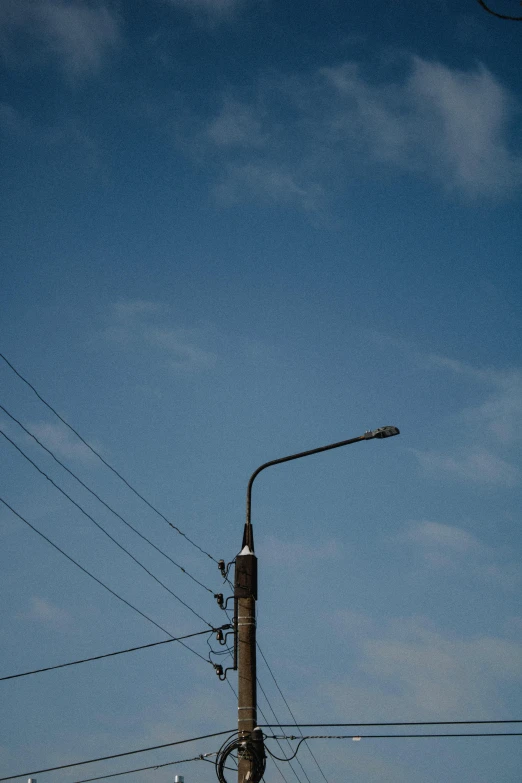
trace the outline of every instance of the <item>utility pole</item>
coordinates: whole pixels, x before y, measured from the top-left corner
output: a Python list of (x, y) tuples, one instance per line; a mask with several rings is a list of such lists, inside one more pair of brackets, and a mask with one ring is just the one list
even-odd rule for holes
[(265, 763), (264, 746), (260, 732), (255, 732), (257, 725), (256, 635), (257, 561), (254, 551), (253, 529), (248, 520), (244, 530), (242, 549), (235, 561), (235, 576), (234, 593), (238, 671), (238, 783), (259, 783), (263, 775)]
[[(355, 443), (376, 438), (381, 439), (400, 434), (396, 426), (385, 426), (356, 437), (267, 462), (258, 467), (251, 476), (247, 487), (246, 518), (241, 552), (235, 558), (234, 606), (235, 639), (234, 656), (234, 669), (237, 661), (238, 679), (238, 739), (225, 747), (220, 758), (222, 766), (233, 750), (237, 749), (238, 765), (238, 783), (260, 783), (264, 773), (266, 761), (262, 731), (257, 728), (256, 630), (257, 572), (257, 559), (254, 552), (254, 541), (251, 520), (251, 507), (252, 485), (259, 473), (269, 467)], [(224, 781), (222, 774), (218, 772), (219, 781)]]

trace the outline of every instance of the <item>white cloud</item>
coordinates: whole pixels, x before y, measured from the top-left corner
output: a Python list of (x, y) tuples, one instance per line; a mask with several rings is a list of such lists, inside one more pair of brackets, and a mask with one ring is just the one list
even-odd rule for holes
[(418, 562), (419, 554), (429, 566), (438, 570), (445, 569), (458, 575), (460, 579), (485, 582), (509, 591), (519, 588), (521, 574), (519, 565), (512, 560), (510, 552), (503, 548), (487, 545), (470, 532), (458, 527), (426, 520), (410, 523), (405, 532), (398, 535), (395, 539), (402, 545), (406, 543), (412, 545), (417, 549), (412, 562)]
[[(33, 424), (30, 429), (38, 439), (54, 453), (59, 457), (79, 460), (85, 462), (89, 462), (94, 461), (95, 457), (90, 450), (63, 425), (47, 423)], [(99, 444), (92, 444), (97, 451), (101, 450)]]
[(408, 538), (415, 543), (427, 548), (437, 548), (449, 550), (459, 553), (464, 553), (481, 549), (481, 545), (478, 539), (468, 532), (456, 527), (440, 523), (428, 521), (422, 521), (411, 525), (408, 531)]
[(320, 72), (335, 91), (338, 101), (332, 105), (329, 121), (330, 132), (337, 141), (364, 147), (374, 160), (389, 162), (438, 179), (446, 188), (458, 190), (470, 196), (503, 194), (522, 183), (522, 157), (510, 151), (508, 142), (509, 124), (514, 114), (514, 102), (509, 93), (484, 66), (462, 71), (414, 57), (410, 74), (403, 82), (374, 84), (363, 77), (357, 64), (348, 63), (336, 68), (325, 68)]
[(195, 12), (200, 12), (202, 11), (214, 15), (220, 15), (227, 14), (241, 4), (244, 0), (167, 0), (172, 5), (182, 7)]
[(215, 195), (220, 202), (226, 204), (233, 204), (254, 198), (269, 203), (297, 205), (308, 212), (316, 212), (320, 207), (324, 189), (314, 181), (302, 184), (297, 181), (296, 175), (285, 166), (262, 161), (230, 166), (225, 175), (215, 189)]
[(210, 140), (219, 147), (258, 147), (263, 145), (266, 140), (261, 131), (261, 123), (253, 108), (233, 100), (225, 100), (220, 112), (210, 122), (207, 129), (207, 133)]
[(465, 71), (412, 56), (406, 75), (393, 81), (366, 76), (358, 63), (347, 62), (337, 67), (321, 68), (310, 74), (261, 80), (250, 103), (235, 98), (229, 93), (219, 113), (202, 121), (200, 132), (187, 131), (187, 145), (199, 156), (206, 153), (214, 166), (219, 166), (217, 193), (223, 202), (233, 204), (246, 198), (258, 198), (280, 204), (290, 203), (308, 211), (314, 210), (327, 192), (343, 186), (353, 175), (386, 165), (387, 173), (406, 170), (410, 175), (434, 180), (438, 186), (468, 197), (505, 197), (522, 184), (522, 155), (511, 150), (510, 137), (518, 110), (513, 97), (486, 68), (480, 65)]
[(0, 43), (4, 56), (11, 65), (21, 64), (16, 50), (20, 35), (26, 36), (31, 43), (31, 56), (41, 56), (56, 60), (67, 76), (72, 77), (91, 75), (99, 72), (109, 53), (117, 47), (121, 40), (119, 19), (102, 3), (95, 3), (61, 0), (6, 0), (0, 12)]
[(520, 483), (520, 470), (484, 447), (469, 446), (468, 448), (464, 447), (455, 452), (449, 453), (430, 451), (413, 450), (421, 466), (428, 471), (434, 474), (442, 473), (457, 479), (481, 484), (514, 487)]
[(39, 597), (32, 597), (30, 608), (23, 616), (27, 619), (53, 627), (59, 627), (70, 621), (70, 616), (68, 612), (61, 608)]
[(149, 363), (153, 358), (169, 369), (185, 373), (200, 372), (210, 369), (216, 365), (218, 358), (215, 352), (202, 346), (208, 341), (208, 336), (200, 330), (168, 326), (172, 314), (165, 305), (152, 301), (135, 299), (137, 300), (120, 300), (113, 305), (109, 325), (102, 333), (105, 338), (138, 355), (146, 353)]
[(167, 363), (172, 369), (199, 371), (212, 368), (217, 363), (217, 356), (213, 353), (202, 348), (195, 342), (195, 338), (182, 329), (156, 328), (144, 329), (144, 337), (146, 341), (163, 349), (168, 356)]
[(359, 720), (372, 719), (385, 704), (387, 715), (414, 715), (419, 719), (426, 717), (448, 719), (471, 715), (479, 719), (502, 709), (502, 685), (522, 681), (522, 644), (499, 637), (480, 635), (465, 638), (445, 633), (432, 627), (422, 618), (392, 620), (384, 627), (367, 623), (354, 625), (351, 617), (346, 624), (341, 614), (336, 624), (350, 636), (350, 644), (355, 645), (359, 653), (357, 670), (351, 674), (350, 681), (340, 682), (326, 689), (332, 701), (341, 709), (349, 702), (352, 714), (357, 714)]

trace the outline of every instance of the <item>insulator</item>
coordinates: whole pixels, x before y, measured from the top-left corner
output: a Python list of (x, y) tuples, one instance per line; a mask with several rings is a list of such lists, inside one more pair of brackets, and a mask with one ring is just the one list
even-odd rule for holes
[(218, 642), (222, 642), (224, 638), (223, 633), (221, 629), (219, 629), (216, 633), (216, 639)]
[(214, 664), (214, 666), (216, 673), (219, 677), (222, 677), (223, 675), (223, 669), (222, 665), (218, 664)]
[(220, 608), (223, 608), (224, 600), (223, 594), (219, 593), (218, 594), (214, 594), (214, 598), (215, 598)]

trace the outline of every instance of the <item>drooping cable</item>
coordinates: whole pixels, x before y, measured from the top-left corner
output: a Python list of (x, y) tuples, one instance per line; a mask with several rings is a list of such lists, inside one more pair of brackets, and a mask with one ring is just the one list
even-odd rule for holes
[(274, 736), (265, 735), (263, 739), (285, 739), (298, 740), (298, 744), (295, 751), (291, 757), (285, 758), (276, 757), (267, 747), (267, 753), (281, 761), (292, 761), (304, 741), (315, 739), (344, 740), (360, 741), (364, 739), (437, 739), (460, 738), (472, 738), (517, 737), (522, 736), (522, 732), (491, 732), (489, 733), (447, 733), (425, 734), (385, 734), (379, 735), (375, 734), (365, 735), (308, 735), (303, 737), (292, 735), (272, 735)]
[(108, 468), (143, 502), (160, 517), (176, 532), (183, 537), (193, 546), (216, 563), (218, 563), (218, 560), (196, 543), (179, 528), (175, 525), (149, 501), (132, 486), (129, 481), (102, 457), (102, 455), (84, 439), (82, 435), (65, 420), (43, 397), (37, 390), (13, 365), (4, 354), (0, 353), (0, 357), (10, 368), (34, 393), (43, 404), (95, 455)]
[[(87, 575), (119, 600), (167, 635), (170, 639), (174, 640), (174, 636), (162, 626), (109, 587), (85, 568), (56, 544), (54, 542), (20, 514), (6, 501), (0, 496), (0, 502), (4, 504), (9, 510), (60, 553)], [(208, 663), (207, 659), (182, 641), (179, 641), (180, 644), (206, 663)]]
[(515, 17), (498, 13), (489, 8), (483, 0), (476, 0), (482, 8), (490, 14), (498, 18), (503, 20), (518, 21), (522, 21), (522, 16)]
[(84, 765), (147, 752), (189, 743), (205, 739), (232, 734), (231, 730), (227, 730), (190, 738), (138, 749), (130, 751), (80, 761), (48, 768), (13, 774), (0, 778), (0, 783), (20, 777), (26, 777), (53, 771), (56, 771)]
[[(258, 677), (256, 677), (257, 684), (263, 695), (276, 721), (277, 721), (277, 717), (265, 691), (260, 682)], [(311, 783), (310, 779), (306, 773), (300, 761), (296, 759), (300, 767), (308, 782)], [(300, 783), (300, 778), (296, 771), (290, 762), (290, 768), (299, 783)], [(283, 747), (281, 745), (278, 738), (277, 743), (282, 753), (284, 753)], [(262, 711), (258, 708), (264, 720), (266, 719)], [(287, 744), (291, 747), (289, 740)]]
[(0, 434), (48, 481), (106, 536), (121, 550), (129, 557), (156, 582), (180, 603), (209, 627), (214, 627), (210, 623), (159, 579), (128, 550), (119, 542), (90, 514), (64, 490), (44, 471), (0, 428)]
[(83, 481), (55, 455), (53, 451), (43, 444), (28, 428), (6, 409), (4, 405), (0, 404), (0, 409), (43, 449), (70, 475), (85, 489), (115, 516), (119, 519), (137, 535), (146, 542), (193, 581), (199, 585), (212, 595), (215, 593), (195, 577), (143, 534), (138, 530), (120, 514), (116, 511)]

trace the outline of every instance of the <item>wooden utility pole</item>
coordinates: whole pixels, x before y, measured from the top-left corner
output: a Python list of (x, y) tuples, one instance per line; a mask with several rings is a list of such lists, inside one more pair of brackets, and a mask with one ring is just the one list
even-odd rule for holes
[(257, 566), (257, 559), (254, 553), (254, 546), (252, 526), (247, 523), (244, 532), (242, 549), (235, 562), (235, 582), (234, 589), (238, 663), (238, 783), (259, 783), (264, 771), (264, 750), (262, 738), (259, 732), (254, 732), (257, 726), (256, 634)]

